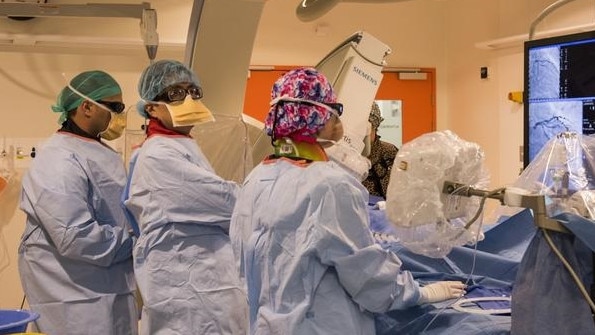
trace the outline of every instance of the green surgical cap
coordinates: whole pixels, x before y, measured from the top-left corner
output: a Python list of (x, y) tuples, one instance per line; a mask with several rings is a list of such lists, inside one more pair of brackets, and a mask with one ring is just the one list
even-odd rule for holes
[[(121, 88), (114, 78), (108, 74), (102, 71), (95, 70), (81, 73), (72, 79), (69, 84), (76, 90), (95, 101), (123, 93)], [(85, 99), (71, 90), (67, 85), (62, 90), (58, 96), (56, 104), (51, 107), (53, 112), (61, 113), (58, 123), (62, 124), (66, 119), (69, 111), (76, 109)]]
[(201, 88), (199, 79), (189, 68), (179, 61), (171, 60), (161, 60), (152, 64), (145, 69), (141, 75), (138, 85), (138, 91), (139, 95), (142, 100), (137, 103), (137, 110), (142, 117), (149, 118), (145, 111), (145, 101), (151, 101), (154, 99), (167, 88), (173, 85), (183, 83), (191, 83)]

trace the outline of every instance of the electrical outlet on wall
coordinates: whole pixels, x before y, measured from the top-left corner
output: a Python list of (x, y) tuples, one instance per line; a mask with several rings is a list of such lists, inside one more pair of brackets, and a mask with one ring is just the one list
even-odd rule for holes
[(28, 168), (32, 160), (37, 154), (41, 143), (47, 139), (45, 138), (5, 138), (1, 144), (0, 142), (0, 151), (12, 152), (14, 161), (14, 167), (18, 169), (24, 169)]
[(489, 77), (489, 68), (487, 67), (480, 67), (480, 79), (488, 79)]

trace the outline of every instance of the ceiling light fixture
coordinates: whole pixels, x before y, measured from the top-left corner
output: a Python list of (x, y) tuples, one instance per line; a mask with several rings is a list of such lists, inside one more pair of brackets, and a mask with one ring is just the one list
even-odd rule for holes
[(389, 3), (394, 2), (411, 1), (409, 0), (300, 0), (300, 1), (296, 9), (296, 16), (302, 21), (307, 22), (315, 20), (322, 16), (331, 10), (334, 6), (340, 2), (365, 3)]

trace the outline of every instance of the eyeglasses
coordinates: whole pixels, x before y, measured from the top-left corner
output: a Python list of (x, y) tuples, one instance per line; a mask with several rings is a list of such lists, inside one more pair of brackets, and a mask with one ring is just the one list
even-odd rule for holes
[(107, 107), (108, 109), (117, 114), (124, 112), (125, 108), (125, 104), (120, 102), (114, 101), (109, 101), (97, 100), (96, 102), (101, 104)]
[[(276, 103), (280, 104), (292, 102), (295, 103), (302, 103), (322, 107), (326, 106), (337, 113), (337, 116), (341, 116), (343, 113), (343, 103), (337, 103), (319, 102), (296, 98), (281, 97), (272, 101), (271, 104), (275, 104)], [(319, 106), (323, 104), (325, 106)]]
[(341, 103), (321, 103), (329, 107), (337, 112), (338, 116), (341, 116), (343, 113), (343, 104)]
[(156, 101), (163, 101), (170, 102), (183, 101), (189, 93), (192, 99), (197, 100), (203, 98), (203, 93), (200, 87), (193, 86), (186, 89), (179, 87), (172, 87), (167, 89), (155, 98)]

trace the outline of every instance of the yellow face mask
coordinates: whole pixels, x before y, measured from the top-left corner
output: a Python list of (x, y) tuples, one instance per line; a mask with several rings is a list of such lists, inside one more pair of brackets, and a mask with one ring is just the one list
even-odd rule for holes
[(115, 113), (111, 113), (111, 118), (107, 128), (102, 132), (100, 134), (101, 138), (108, 140), (114, 140), (120, 137), (123, 133), (126, 127), (127, 121), (126, 112), (117, 114)]
[(203, 104), (201, 100), (194, 100), (188, 95), (181, 104), (165, 104), (171, 116), (173, 126), (175, 127), (195, 125), (213, 121), (215, 120), (210, 110)]

